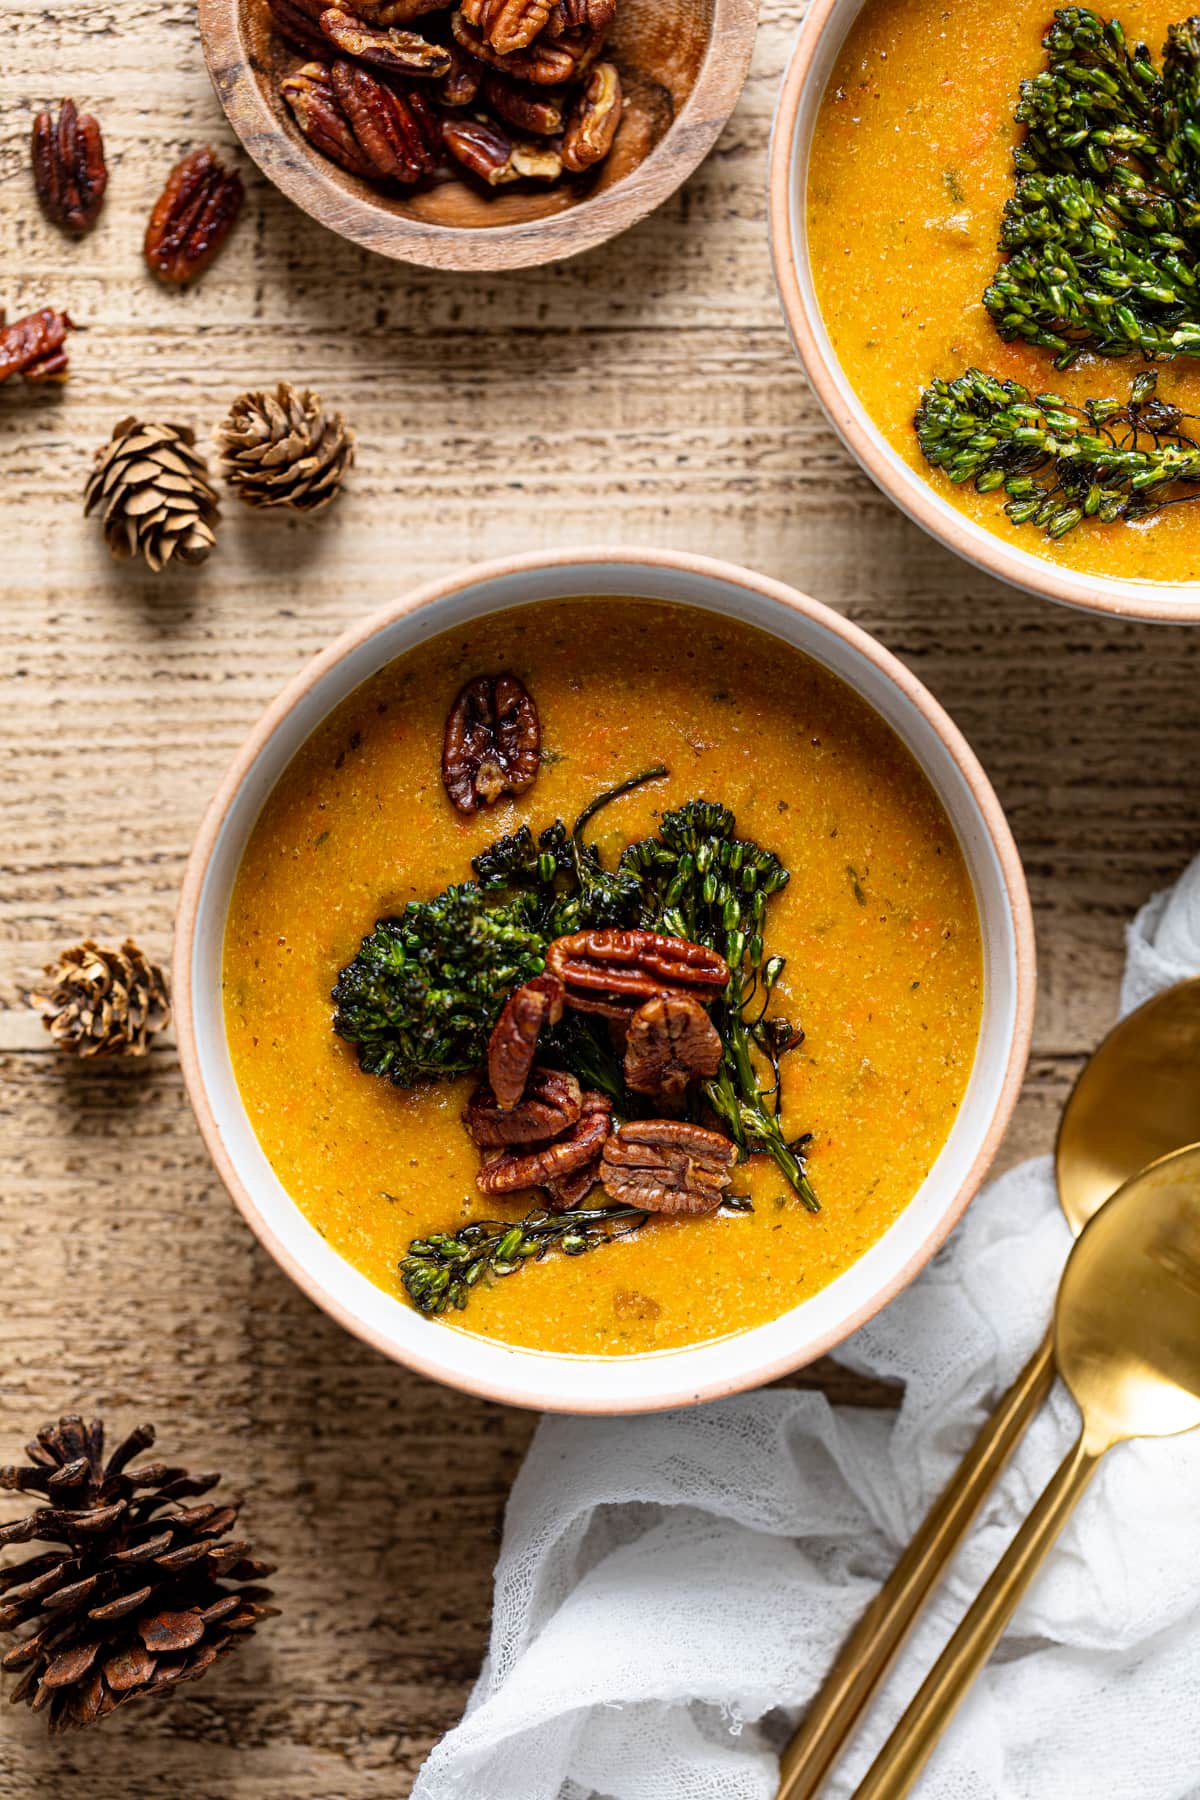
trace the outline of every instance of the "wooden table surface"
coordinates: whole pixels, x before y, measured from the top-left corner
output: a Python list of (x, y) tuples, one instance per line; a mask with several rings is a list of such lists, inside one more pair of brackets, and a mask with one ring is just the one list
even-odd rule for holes
[[(1113, 1017), (1126, 919), (1200, 847), (1200, 633), (1097, 621), (1022, 597), (972, 573), (906, 523), (855, 468), (818, 412), (787, 344), (772, 286), (763, 216), (764, 161), (774, 98), (797, 20), (796, 0), (765, 0), (751, 80), (717, 151), (681, 195), (615, 245), (541, 273), (467, 280), (374, 261), (312, 225), (247, 168), (249, 204), (229, 248), (193, 293), (154, 286), (139, 258), (144, 218), (169, 166), (186, 147), (229, 139), (205, 75), (189, 0), (54, 7), (3, 0), (5, 56), (0, 61), (0, 301), (13, 317), (46, 303), (69, 308), (80, 325), (65, 393), (0, 388), (0, 639), (4, 878), (0, 883), (1, 1461), (61, 1409), (156, 1421), (167, 1456), (227, 1470), (258, 1544), (277, 1561), (284, 1615), (223, 1671), (161, 1709), (129, 1709), (89, 1738), (51, 1741), (24, 1708), (0, 1713), (0, 1798), (59, 1800), (83, 1779), (91, 1800), (353, 1800), (406, 1794), (426, 1749), (457, 1718), (487, 1642), (491, 1570), (503, 1506), (534, 1421), (439, 1389), (366, 1350), (306, 1302), (258, 1249), (214, 1178), (190, 1116), (169, 1042), (140, 1066), (75, 1067), (55, 1058), (23, 998), (46, 957), (89, 932), (113, 942), (129, 931), (164, 959), (187, 845), (221, 769), (259, 710), (312, 652), (397, 589), (476, 558), (589, 541), (684, 546), (748, 564), (817, 595), (883, 638), (949, 706), (991, 772), (1024, 852), (1036, 906), (1042, 981), (1034, 1061), (1004, 1160), (1049, 1147), (1058, 1105), (1082, 1057)], [(191, 423), (205, 437), (238, 391), (285, 377), (314, 384), (358, 426), (360, 461), (344, 500), (315, 524), (227, 509), (217, 552), (202, 570), (164, 579), (111, 561), (79, 501), (92, 450), (127, 413)], [(33, 109), (68, 92), (101, 116), (112, 176), (101, 227), (77, 247), (44, 222), (32, 200), (26, 141)], [(873, 1399), (829, 1367), (805, 1376), (848, 1398)]]

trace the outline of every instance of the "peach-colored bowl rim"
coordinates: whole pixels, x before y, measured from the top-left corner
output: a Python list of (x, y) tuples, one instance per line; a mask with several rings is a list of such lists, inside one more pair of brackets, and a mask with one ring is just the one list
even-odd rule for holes
[(886, 442), (875, 426), (848, 407), (831, 362), (833, 353), (815, 333), (798, 275), (803, 250), (795, 236), (792, 191), (800, 111), (824, 34), (838, 23), (853, 0), (811, 0), (783, 80), (773, 130), (768, 169), (768, 215), (775, 278), (789, 331), (807, 376), (829, 420), (862, 468), (907, 516), (967, 562), (1012, 585), (1061, 604), (1104, 615), (1178, 623), (1200, 621), (1200, 583), (1151, 584), (1088, 576), (1053, 564), (981, 530), (977, 537), (954, 507), (914, 473), (913, 482), (904, 484), (888, 458)]
[[(1013, 922), (1015, 955), (1013, 1029), (995, 1112), (961, 1187), (917, 1253), (840, 1324), (737, 1379), (678, 1385), (655, 1393), (643, 1403), (618, 1406), (584, 1392), (572, 1410), (584, 1413), (651, 1411), (708, 1400), (770, 1382), (822, 1356), (864, 1324), (919, 1272), (957, 1223), (993, 1160), (1019, 1095), (1031, 1041), (1036, 987), (1034, 931), (1025, 875), (1012, 834), (986, 774), (956, 724), (907, 667), (868, 634), (830, 608), (785, 585), (732, 564), (687, 553), (604, 546), (525, 555), (473, 565), (429, 583), (360, 621), (298, 673), (258, 720), (234, 758), (204, 816), (185, 871), (177, 915), (173, 963), (174, 1005), (179, 1055), (186, 1089), (208, 1151), (222, 1180), (254, 1234), (307, 1297), (373, 1348), (422, 1374), (483, 1398), (527, 1407), (563, 1409), (557, 1397), (508, 1390), (502, 1382), (448, 1376), (437, 1355), (441, 1327), (430, 1324), (428, 1352), (402, 1350), (323, 1289), (263, 1217), (226, 1148), (200, 1070), (192, 992), (193, 943), (204, 880), (228, 809), (261, 751), (300, 699), (345, 657), (395, 621), (466, 587), (524, 572), (591, 563), (674, 569), (748, 589), (807, 616), (848, 644), (892, 682), (931, 724), (959, 769), (980, 812), (999, 863)], [(664, 1385), (670, 1364), (662, 1362)]]

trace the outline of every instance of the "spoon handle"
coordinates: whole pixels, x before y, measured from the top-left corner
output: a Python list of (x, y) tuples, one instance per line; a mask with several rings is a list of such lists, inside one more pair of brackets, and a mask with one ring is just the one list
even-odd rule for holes
[(1065, 1458), (906, 1711), (855, 1793), (854, 1800), (899, 1800), (908, 1795), (941, 1736), (1010, 1621), (1022, 1597), (1110, 1444), (1089, 1444), (1085, 1433)]
[(1054, 1381), (1053, 1338), (1049, 1332), (978, 1434), (969, 1452), (846, 1642), (783, 1757), (777, 1800), (812, 1800), (843, 1744), (876, 1692), (930, 1594), (963, 1539), (984, 1498), (1048, 1394)]

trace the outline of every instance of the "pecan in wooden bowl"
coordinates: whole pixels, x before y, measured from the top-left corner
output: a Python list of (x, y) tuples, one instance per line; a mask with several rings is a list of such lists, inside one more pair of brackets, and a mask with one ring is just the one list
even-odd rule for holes
[(209, 72), (227, 116), (251, 156), (281, 191), (337, 234), (397, 260), (467, 271), (487, 271), (551, 263), (603, 243), (642, 218), (675, 192), (707, 155), (733, 109), (745, 80), (757, 28), (758, 0), (352, 0), (199, 0), (199, 23)]

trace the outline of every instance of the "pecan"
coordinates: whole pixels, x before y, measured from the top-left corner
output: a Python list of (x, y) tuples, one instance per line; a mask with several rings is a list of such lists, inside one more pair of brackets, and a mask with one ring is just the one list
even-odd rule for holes
[(460, 13), (469, 25), (481, 31), (487, 41), (498, 54), (507, 55), (526, 49), (542, 32), (555, 0), (461, 0)]
[(191, 281), (204, 271), (223, 246), (239, 216), (245, 195), (241, 175), (228, 170), (209, 147), (194, 150), (174, 166), (148, 223), (143, 250), (151, 270), (167, 284), (181, 285)]
[[(540, 726), (535, 703), (521, 682), (508, 671), (499, 675), (477, 677), (462, 688), (447, 719), (442, 762), (443, 781), (449, 798), (459, 811), (472, 815), (481, 804), (491, 804), (505, 793), (517, 795), (526, 791), (536, 779), (540, 761)], [(448, 125), (444, 128), (448, 143), (452, 132), (463, 126)]]
[(680, 1120), (655, 1119), (625, 1122), (606, 1140), (600, 1176), (612, 1199), (659, 1214), (693, 1215), (712, 1211), (719, 1205), (731, 1181), (736, 1148), (730, 1140), (711, 1130)]
[(561, 155), (554, 146), (511, 140), (499, 126), (480, 120), (449, 121), (443, 128), (445, 144), (456, 160), (493, 187), (505, 185), (524, 178), (552, 182), (562, 174), (563, 166)]
[(541, 975), (519, 987), (507, 1000), (489, 1040), (487, 1063), (490, 1086), (501, 1110), (512, 1109), (522, 1097), (543, 1028), (557, 1024), (562, 1017), (563, 993), (561, 983), (551, 976)]
[(623, 99), (620, 78), (614, 63), (603, 61), (595, 64), (573, 106), (562, 140), (562, 158), (564, 167), (573, 173), (582, 173), (604, 158), (611, 148), (622, 116)]
[(474, 104), (481, 89), (485, 66), (454, 43), (447, 49), (452, 58), (452, 67), (440, 84), (439, 97), (443, 105), (453, 108), (465, 108)]
[(402, 24), (437, 11), (448, 10), (455, 0), (356, 0), (352, 10), (360, 16), (372, 23), (387, 26)]
[(360, 147), (377, 174), (412, 184), (438, 167), (441, 154), (441, 127), (433, 108), (417, 88), (402, 92), (382, 82), (366, 69), (339, 58), (332, 66), (331, 79), (334, 93), (349, 120)]
[(506, 1110), (501, 1108), (497, 1096), (490, 1087), (481, 1087), (473, 1094), (462, 1117), (475, 1143), (482, 1148), (495, 1148), (513, 1144), (529, 1144), (557, 1138), (572, 1127), (582, 1115), (581, 1087), (575, 1077), (567, 1072), (544, 1067), (532, 1070), (523, 1099), (515, 1106)]
[(320, 13), (320, 30), (344, 56), (397, 73), (411, 76), (440, 77), (448, 73), (452, 66), (452, 57), (446, 49), (429, 41), (416, 32), (394, 28), (380, 28), (365, 23), (353, 14), (338, 7), (330, 7)]
[(496, 114), (509, 124), (538, 136), (558, 136), (564, 130), (565, 118), (563, 102), (555, 95), (514, 82), (495, 71), (489, 71), (483, 82), (484, 95)]
[(477, 1185), (484, 1194), (499, 1195), (556, 1182), (594, 1162), (608, 1137), (611, 1121), (608, 1112), (597, 1110), (582, 1115), (567, 1135), (549, 1143), (505, 1150), (484, 1165), (477, 1175)]
[(30, 384), (65, 380), (68, 372), (68, 356), (64, 346), (67, 331), (75, 328), (67, 313), (45, 308), (6, 325), (4, 312), (0, 309), (0, 383), (19, 373)]
[(469, 25), (459, 11), (451, 16), (451, 29), (458, 45), (476, 59), (501, 72), (537, 85), (558, 85), (571, 79), (579, 63), (581, 53), (577, 47), (565, 43), (551, 44), (540, 38), (524, 50), (504, 55), (498, 52), (484, 37), (482, 33)]
[(558, 39), (571, 32), (581, 30), (606, 34), (616, 14), (617, 0), (556, 0), (550, 11), (546, 27), (546, 36), (552, 39)]
[(578, 1011), (594, 1013), (625, 1023), (644, 1001), (658, 996), (689, 995), (700, 999), (713, 998), (728, 985), (729, 967), (716, 952), (684, 939), (642, 930), (596, 929), (554, 939), (547, 952), (546, 970), (564, 984), (566, 1003)]
[(360, 176), (371, 176), (374, 172), (361, 150), (346, 116), (334, 94), (328, 65), (311, 62), (283, 79), (279, 91), (290, 108), (303, 135), (319, 151), (351, 173)]
[(579, 1205), (600, 1181), (603, 1145), (611, 1126), (612, 1103), (608, 1096), (596, 1091), (586, 1091), (582, 1098), (581, 1122), (602, 1115), (606, 1124), (605, 1139), (598, 1142), (591, 1160), (581, 1167), (565, 1174), (548, 1178), (544, 1184), (549, 1198), (551, 1210), (556, 1213), (567, 1212)]
[(630, 1022), (625, 1051), (624, 1072), (627, 1085), (632, 1091), (657, 1096), (673, 1111), (681, 1105), (688, 1083), (695, 1078), (710, 1079), (717, 1074), (722, 1056), (722, 1043), (703, 1005), (691, 996), (672, 995), (652, 998), (635, 1012)]
[(286, 41), (305, 55), (326, 58), (329, 53), (329, 44), (320, 27), (319, 19), (322, 9), (321, 0), (267, 0), (271, 18)]
[(108, 181), (101, 130), (95, 117), (79, 113), (73, 99), (62, 100), (57, 123), (49, 109), (37, 113), (32, 131), (32, 155), (35, 186), (42, 207), (52, 222), (76, 232), (86, 232), (96, 221)]

